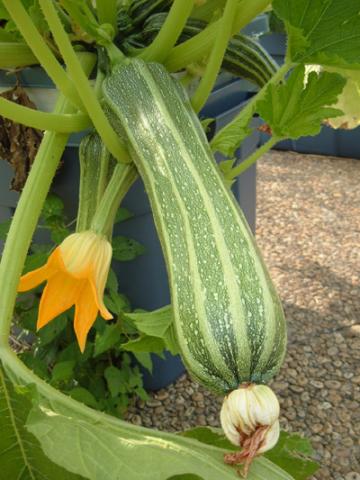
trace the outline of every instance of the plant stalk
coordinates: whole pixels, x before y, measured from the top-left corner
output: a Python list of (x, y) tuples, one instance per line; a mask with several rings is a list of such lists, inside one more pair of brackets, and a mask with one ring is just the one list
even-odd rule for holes
[(53, 3), (46, 0), (39, 0), (40, 5), (51, 30), (55, 40), (67, 66), (71, 77), (74, 80), (77, 91), (95, 127), (108, 149), (119, 162), (124, 163), (131, 161), (124, 145), (120, 142), (119, 138), (111, 126), (100, 104), (94, 91), (91, 87), (85, 74), (78, 60), (69, 38), (64, 29), (58, 16)]
[[(165, 65), (169, 71), (174, 72), (182, 69), (190, 64), (201, 60), (207, 56), (213, 47), (216, 40), (219, 24), (222, 20), (220, 19), (212, 23), (201, 32), (195, 36), (179, 45), (173, 48), (166, 60)], [(236, 10), (231, 35), (236, 34), (267, 7), (271, 2), (271, 0), (242, 0), (238, 5)]]
[(49, 130), (61, 133), (67, 133), (78, 132), (90, 127), (91, 126), (91, 122), (87, 114), (81, 113), (54, 113), (42, 112), (13, 102), (4, 98), (0, 98), (0, 115), (13, 121), (40, 130)]
[(199, 112), (206, 102), (216, 81), (217, 76), (219, 72), (228, 43), (231, 37), (234, 15), (237, 5), (237, 0), (227, 0), (223, 15), (218, 25), (218, 29), (215, 44), (212, 50), (203, 76), (198, 87), (191, 100), (192, 105), (195, 111)]
[(194, 6), (194, 0), (174, 0), (174, 2), (161, 29), (153, 41), (139, 56), (146, 61), (154, 61), (162, 63), (166, 58), (171, 50), (175, 45)]

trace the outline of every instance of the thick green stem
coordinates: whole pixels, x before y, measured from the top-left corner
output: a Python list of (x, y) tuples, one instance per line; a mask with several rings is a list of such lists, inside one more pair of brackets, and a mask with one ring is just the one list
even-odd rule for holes
[(260, 147), (252, 154), (242, 162), (236, 167), (231, 170), (227, 176), (228, 179), (233, 179), (242, 173), (254, 164), (261, 156), (272, 148), (275, 144), (282, 139), (275, 137), (271, 137), (267, 142)]
[[(46, 131), (34, 162), (14, 215), (5, 245), (0, 265), (0, 348), (8, 348), (8, 340), (19, 279), (30, 243), (35, 229), (46, 197), (68, 139), (68, 134)], [(61, 96), (57, 102), (54, 113), (70, 113), (74, 110), (69, 100)], [(94, 55), (84, 54), (80, 57), (88, 74), (94, 66)]]
[(61, 133), (67, 133), (78, 132), (90, 127), (91, 123), (89, 116), (83, 113), (62, 114), (42, 112), (34, 109), (17, 104), (4, 98), (0, 98), (0, 115), (13, 121), (30, 127), (42, 130), (49, 130)]
[(125, 147), (120, 141), (118, 136), (112, 128), (81, 66), (67, 34), (64, 30), (53, 3), (46, 0), (38, 0), (60, 51), (67, 66), (71, 77), (74, 81), (79, 95), (95, 127), (108, 149), (119, 162), (125, 163), (130, 161), (128, 153)]
[(108, 236), (111, 231), (116, 213), (122, 200), (137, 177), (137, 173), (136, 168), (132, 165), (126, 165), (120, 164), (116, 166), (111, 179), (105, 191), (102, 199), (94, 215), (91, 226), (91, 230)]
[(224, 13), (218, 25), (218, 30), (214, 46), (210, 54), (209, 60), (207, 64), (205, 72), (196, 91), (191, 100), (194, 111), (199, 112), (206, 102), (216, 81), (217, 76), (219, 72), (228, 43), (232, 33), (232, 27), (234, 19), (234, 15), (237, 5), (237, 0), (227, 0)]
[[(173, 48), (166, 60), (166, 66), (169, 71), (177, 71), (192, 63), (199, 61), (206, 57), (213, 47), (221, 20), (212, 23), (200, 33), (183, 43)], [(271, 2), (271, 0), (242, 0), (239, 4), (236, 11), (232, 30), (232, 34), (236, 34), (267, 7)]]
[(32, 65), (40, 63), (39, 62), (35, 55), (34, 55), (29, 47), (24, 43), (16, 43), (0, 42), (0, 68), (5, 69), (9, 68), (22, 67)]
[(98, 19), (100, 24), (103, 23), (107, 23), (111, 24), (116, 32), (117, 30), (117, 0), (96, 0), (96, 7)]
[(83, 105), (76, 91), (72, 82), (68, 77), (66, 73), (42, 38), (25, 9), (20, 0), (3, 0), (4, 7), (5, 6), (28, 45), (39, 62), (53, 81), (59, 90), (79, 108), (83, 111)]
[(175, 0), (161, 29), (152, 43), (140, 55), (141, 58), (147, 61), (156, 61), (162, 63), (166, 58), (178, 39), (188, 18), (189, 17), (194, 5), (194, 0)]

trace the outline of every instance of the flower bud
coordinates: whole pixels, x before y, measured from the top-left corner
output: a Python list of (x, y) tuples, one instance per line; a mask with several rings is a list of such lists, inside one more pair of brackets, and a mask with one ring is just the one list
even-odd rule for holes
[(254, 457), (274, 447), (278, 440), (280, 431), (279, 423), (278, 419), (280, 410), (278, 399), (272, 390), (268, 387), (264, 385), (244, 384), (225, 397), (220, 414), (221, 425), (226, 436), (230, 442), (242, 448), (241, 451), (225, 455), (225, 462), (231, 464), (240, 463), (244, 464), (244, 474), (245, 476)]

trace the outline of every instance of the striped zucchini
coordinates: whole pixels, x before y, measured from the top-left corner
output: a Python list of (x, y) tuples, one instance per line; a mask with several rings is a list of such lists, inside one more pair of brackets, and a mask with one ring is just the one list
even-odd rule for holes
[(120, 39), (125, 34), (127, 35), (134, 31), (144, 23), (147, 18), (156, 13), (161, 12), (168, 11), (172, 3), (172, 0), (135, 0), (129, 5), (120, 7), (117, 14), (117, 24), (120, 35)]
[[(232, 37), (226, 50), (222, 66), (223, 69), (237, 76), (248, 80), (261, 87), (265, 85), (277, 71), (278, 67), (276, 63), (263, 47), (254, 39), (248, 36), (242, 34), (238, 34)], [(145, 47), (150, 44), (157, 34), (165, 21), (167, 13), (159, 13), (149, 17), (140, 33), (128, 36), (122, 45), (122, 49), (126, 52), (131, 54), (132, 50)], [(186, 24), (179, 39), (178, 43), (182, 43), (202, 31), (207, 25), (205, 21), (189, 18)]]
[(166, 261), (170, 285), (176, 335), (183, 361), (193, 376), (208, 388), (216, 392), (229, 392), (245, 382), (263, 383), (268, 381), (279, 369), (285, 353), (286, 331), (281, 304), (246, 221), (230, 190), (226, 187), (213, 157), (200, 123), (182, 87), (159, 64), (147, 64), (140, 60), (133, 60), (126, 65), (117, 66), (103, 84), (104, 103), (114, 127), (128, 144), (131, 154), (146, 187)]

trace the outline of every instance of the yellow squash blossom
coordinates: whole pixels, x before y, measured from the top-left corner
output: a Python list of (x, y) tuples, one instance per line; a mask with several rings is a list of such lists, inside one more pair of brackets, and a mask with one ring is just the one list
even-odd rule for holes
[(44, 266), (21, 276), (18, 291), (22, 292), (34, 288), (43, 282), (47, 281), (40, 302), (37, 324), (37, 329), (41, 328), (63, 312), (75, 305), (75, 311), (74, 328), (81, 351), (84, 352), (88, 332), (95, 321), (99, 311), (103, 318), (107, 320), (113, 318), (105, 306), (103, 300), (103, 295), (111, 261), (112, 247), (105, 237), (89, 231), (69, 235), (53, 252)]

